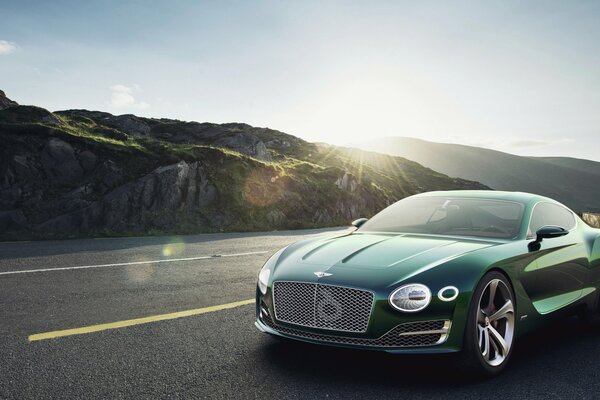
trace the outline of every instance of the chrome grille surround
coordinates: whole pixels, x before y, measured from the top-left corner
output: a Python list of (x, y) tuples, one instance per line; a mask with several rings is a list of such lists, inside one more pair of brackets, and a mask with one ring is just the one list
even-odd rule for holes
[(326, 343), (348, 345), (388, 348), (420, 347), (438, 345), (444, 343), (448, 337), (451, 326), (451, 321), (447, 320), (421, 321), (400, 324), (378, 338), (362, 338), (327, 335), (299, 330), (281, 326), (274, 323), (267, 313), (261, 313), (260, 320), (267, 326), (276, 331), (287, 335)]
[(346, 332), (362, 333), (366, 332), (369, 322), (374, 303), (374, 293), (367, 290), (318, 283), (283, 281), (276, 281), (273, 285), (273, 301), (276, 320), (282, 322), (306, 327)]

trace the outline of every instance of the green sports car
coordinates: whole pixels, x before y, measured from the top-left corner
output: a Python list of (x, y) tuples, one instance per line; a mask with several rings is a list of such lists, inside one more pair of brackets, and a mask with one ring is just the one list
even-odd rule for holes
[(307, 239), (290, 245), (278, 251), (265, 263), (258, 277), (256, 304), (256, 326), (263, 332), (291, 339), (320, 344), (386, 351), (392, 353), (458, 353), (461, 364), (474, 371), (489, 375), (499, 373), (508, 362), (518, 336), (538, 326), (547, 319), (572, 311), (591, 318), (599, 311), (598, 298), (600, 279), (600, 230), (589, 227), (571, 210), (551, 199), (527, 193), (488, 191), (447, 191), (418, 194), (396, 202), (371, 218), (354, 221), (355, 230), (335, 237)]

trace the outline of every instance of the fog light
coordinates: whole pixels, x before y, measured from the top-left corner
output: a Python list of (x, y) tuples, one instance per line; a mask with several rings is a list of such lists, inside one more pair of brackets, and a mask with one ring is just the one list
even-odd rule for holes
[(456, 287), (452, 286), (448, 286), (439, 290), (438, 294), (438, 297), (441, 301), (448, 302), (452, 301), (456, 299), (459, 293), (459, 291)]

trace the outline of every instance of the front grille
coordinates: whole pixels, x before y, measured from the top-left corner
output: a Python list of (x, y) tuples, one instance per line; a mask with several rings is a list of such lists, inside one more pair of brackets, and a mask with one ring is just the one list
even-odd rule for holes
[(374, 297), (373, 293), (369, 291), (337, 286), (314, 283), (279, 281), (274, 283), (274, 307), (276, 320), (286, 323), (308, 327), (358, 333), (366, 332), (373, 304)]
[(288, 335), (327, 343), (364, 346), (388, 348), (413, 347), (428, 346), (439, 344), (444, 342), (448, 335), (450, 327), (450, 322), (445, 320), (414, 322), (401, 324), (392, 329), (385, 334), (378, 338), (373, 339), (369, 338), (360, 338), (326, 335), (303, 331), (280, 326), (274, 323), (270, 317), (264, 312), (261, 316), (261, 321), (271, 328), (284, 334)]

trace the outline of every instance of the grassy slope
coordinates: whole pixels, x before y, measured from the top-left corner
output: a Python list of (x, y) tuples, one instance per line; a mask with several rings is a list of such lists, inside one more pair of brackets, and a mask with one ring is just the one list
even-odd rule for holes
[[(331, 210), (337, 207), (351, 207), (353, 203), (359, 204), (366, 217), (400, 198), (416, 193), (431, 190), (486, 188), (475, 182), (451, 178), (403, 158), (379, 155), (331, 146), (313, 144), (280, 132), (243, 125), (223, 126), (228, 129), (247, 129), (266, 143), (272, 142), (270, 149), (274, 162), (263, 162), (228, 149), (196, 144), (181, 144), (149, 137), (132, 136), (86, 117), (50, 113), (37, 107), (19, 106), (0, 111), (0, 137), (8, 156), (24, 152), (39, 153), (49, 137), (57, 137), (69, 142), (75, 149), (92, 151), (101, 160), (110, 159), (119, 165), (126, 175), (124, 180), (129, 181), (142, 177), (160, 166), (186, 161), (202, 160), (208, 168), (210, 181), (217, 187), (219, 202), (196, 212), (209, 213), (227, 209), (233, 217), (225, 230), (236, 231), (274, 229), (275, 225), (266, 217), (269, 212), (277, 210), (288, 216), (282, 228), (322, 227), (324, 223), (311, 222), (314, 211), (321, 209)], [(334, 183), (347, 172), (359, 182), (359, 187), (354, 193), (338, 188)], [(70, 187), (52, 188), (47, 191), (45, 201), (50, 201), (92, 179), (87, 175)], [(175, 233), (190, 233), (214, 230), (187, 221), (186, 215), (181, 215), (181, 223)], [(341, 214), (333, 216), (327, 225), (338, 225), (350, 222)], [(99, 231), (88, 234), (112, 234), (116, 232)], [(286, 141), (287, 146), (278, 146), (277, 141)], [(160, 124), (162, 120), (151, 120), (153, 124)]]

